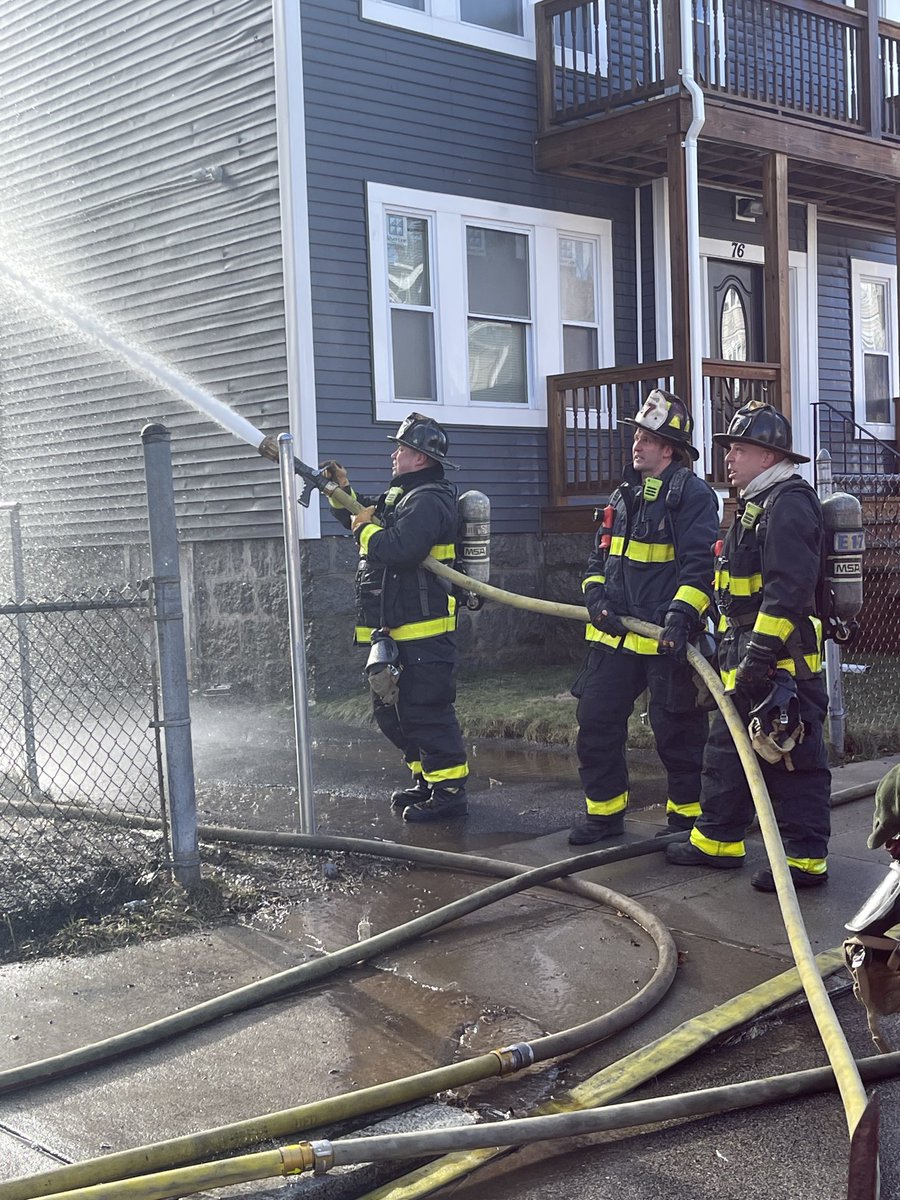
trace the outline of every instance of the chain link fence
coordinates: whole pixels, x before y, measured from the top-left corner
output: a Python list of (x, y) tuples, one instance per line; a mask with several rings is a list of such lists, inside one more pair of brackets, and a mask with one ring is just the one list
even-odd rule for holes
[[(43, 923), (59, 923), (60, 911), (84, 911), (117, 900), (133, 879), (165, 858), (165, 831), (151, 611), (147, 597), (126, 585), (86, 596), (0, 605), (0, 951)], [(139, 828), (142, 817), (155, 818), (153, 829)]]
[(842, 651), (842, 677), (846, 723), (846, 751), (857, 757), (870, 757), (900, 752), (900, 538), (900, 452), (862, 429), (845, 413), (824, 401), (817, 405), (821, 442), (831, 454), (834, 487), (854, 495), (861, 501), (866, 544), (863, 565), (865, 597), (857, 634)]

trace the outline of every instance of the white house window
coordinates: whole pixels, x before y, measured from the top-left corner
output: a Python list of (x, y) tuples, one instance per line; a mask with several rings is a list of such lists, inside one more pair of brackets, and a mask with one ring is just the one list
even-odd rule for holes
[(360, 10), (362, 18), (515, 56), (534, 59), (535, 55), (534, 22), (534, 6), (537, 0), (360, 0)]
[(467, 225), (466, 239), (468, 306), (467, 328), (470, 400), (478, 402), (527, 404), (530, 318), (530, 274), (528, 234)]
[(599, 297), (613, 295), (610, 221), (370, 183), (368, 187), (373, 349), (377, 417), (386, 420), (402, 419), (412, 407), (434, 410), (439, 419), (458, 424), (504, 424), (539, 427), (546, 425), (546, 376), (613, 363), (613, 312)]
[(434, 402), (436, 397), (434, 326), (434, 311), (432, 299), (430, 249), (430, 224), (427, 218), (388, 212), (386, 219), (386, 246), (391, 322), (391, 354), (394, 395), (399, 399), (420, 402)]
[(599, 364), (599, 346), (597, 268), (598, 250), (596, 240), (587, 238), (578, 238), (571, 235), (561, 235), (559, 239), (559, 264), (560, 298), (565, 372), (583, 371), (597, 368)]
[(894, 398), (898, 392), (898, 345), (896, 299), (896, 268), (892, 265), (852, 260), (851, 266), (853, 311), (854, 389), (856, 420), (879, 436), (892, 436), (894, 413)]

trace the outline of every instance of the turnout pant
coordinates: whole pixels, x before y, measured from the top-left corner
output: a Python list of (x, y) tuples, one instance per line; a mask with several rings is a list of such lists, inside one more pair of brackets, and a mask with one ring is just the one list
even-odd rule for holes
[(399, 698), (396, 706), (385, 705), (373, 694), (373, 715), (382, 733), (403, 752), (407, 763), (414, 773), (421, 773), (429, 784), (455, 786), (463, 782), (468, 774), (466, 754), (454, 707), (456, 695), (456, 642), (454, 633), (437, 637), (398, 643), (401, 671), (399, 678)]
[(580, 776), (589, 814), (608, 815), (626, 808), (629, 785), (626, 757), (627, 724), (636, 700), (645, 689), (650, 693), (649, 716), (659, 756), (667, 773), (668, 810), (690, 821), (699, 811), (701, 767), (707, 732), (707, 715), (697, 707), (697, 694), (690, 669), (667, 657), (612, 652), (595, 647), (590, 650), (584, 667), (572, 690), (578, 698), (577, 718), (579, 726), (577, 749)]
[[(797, 682), (800, 715), (805, 727), (804, 741), (792, 752), (793, 772), (782, 763), (771, 764), (757, 756), (771, 800), (788, 859), (796, 866), (811, 870), (810, 860), (824, 862), (830, 833), (830, 777), (823, 730), (827, 704), (827, 692), (821, 676)], [(730, 733), (722, 716), (718, 712), (714, 718), (704, 758), (701, 815), (696, 821), (692, 841), (708, 854), (744, 854), (743, 839), (755, 812), (748, 784)], [(742, 718), (747, 719), (747, 706), (738, 704)]]

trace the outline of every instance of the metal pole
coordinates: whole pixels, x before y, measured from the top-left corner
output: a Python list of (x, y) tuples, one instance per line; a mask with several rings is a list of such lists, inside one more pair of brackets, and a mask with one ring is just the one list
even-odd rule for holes
[(182, 604), (169, 430), (159, 424), (150, 424), (142, 430), (148, 506), (148, 518), (155, 621), (156, 628), (171, 825), (171, 841), (173, 872), (177, 882), (188, 888), (201, 882), (190, 720), (189, 695)]
[[(25, 770), (30, 795), (34, 798), (40, 791), (34, 723), (34, 697), (26, 613), (21, 612), (16, 615), (22, 706), (22, 714), (25, 760)], [(17, 605), (21, 605), (25, 598), (23, 562), (19, 502), (12, 502), (3, 505), (9, 512), (11, 560), (13, 599)]]
[[(837, 755), (843, 756), (845, 748), (845, 714), (843, 691), (841, 654), (840, 646), (834, 640), (827, 640), (825, 644), (825, 667), (828, 704), (827, 724), (830, 744)], [(831, 454), (825, 449), (821, 449), (816, 456), (816, 472), (817, 490), (820, 500), (824, 500), (834, 493)]]
[(284, 433), (278, 436), (279, 462), (281, 479), (285, 548), (295, 727), (299, 810), (299, 832), (313, 835), (316, 831), (315, 803), (311, 768), (309, 714), (302, 591), (302, 577), (297, 515), (297, 499), (292, 434)]

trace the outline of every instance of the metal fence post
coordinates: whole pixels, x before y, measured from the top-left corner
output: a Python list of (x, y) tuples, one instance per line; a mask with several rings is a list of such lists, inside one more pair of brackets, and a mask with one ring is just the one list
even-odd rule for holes
[[(25, 770), (30, 796), (37, 796), (40, 790), (34, 722), (34, 698), (28, 634), (27, 615), (21, 611), (16, 617), (22, 708), (22, 719), (25, 761)], [(25, 592), (20, 517), (20, 506), (18, 502), (12, 502), (1, 506), (8, 509), (9, 515), (12, 586), (12, 598), (17, 605), (25, 602)]]
[(154, 610), (162, 701), (166, 765), (170, 811), (172, 860), (175, 879), (184, 886), (193, 886), (201, 881), (190, 721), (189, 695), (179, 565), (179, 559), (169, 430), (159, 424), (149, 424), (142, 431), (147, 498)]
[(279, 460), (281, 477), (292, 673), (299, 805), (299, 832), (313, 835), (316, 831), (315, 803), (311, 767), (308, 693), (302, 591), (302, 580), (297, 512), (297, 498), (292, 434), (284, 433), (278, 436)]
[[(830, 744), (836, 755), (843, 756), (845, 749), (845, 716), (841, 653), (840, 645), (830, 638), (825, 644), (825, 667), (828, 704), (827, 724)], [(817, 490), (820, 500), (826, 500), (834, 491), (831, 454), (825, 449), (821, 449), (816, 456), (816, 474)]]

